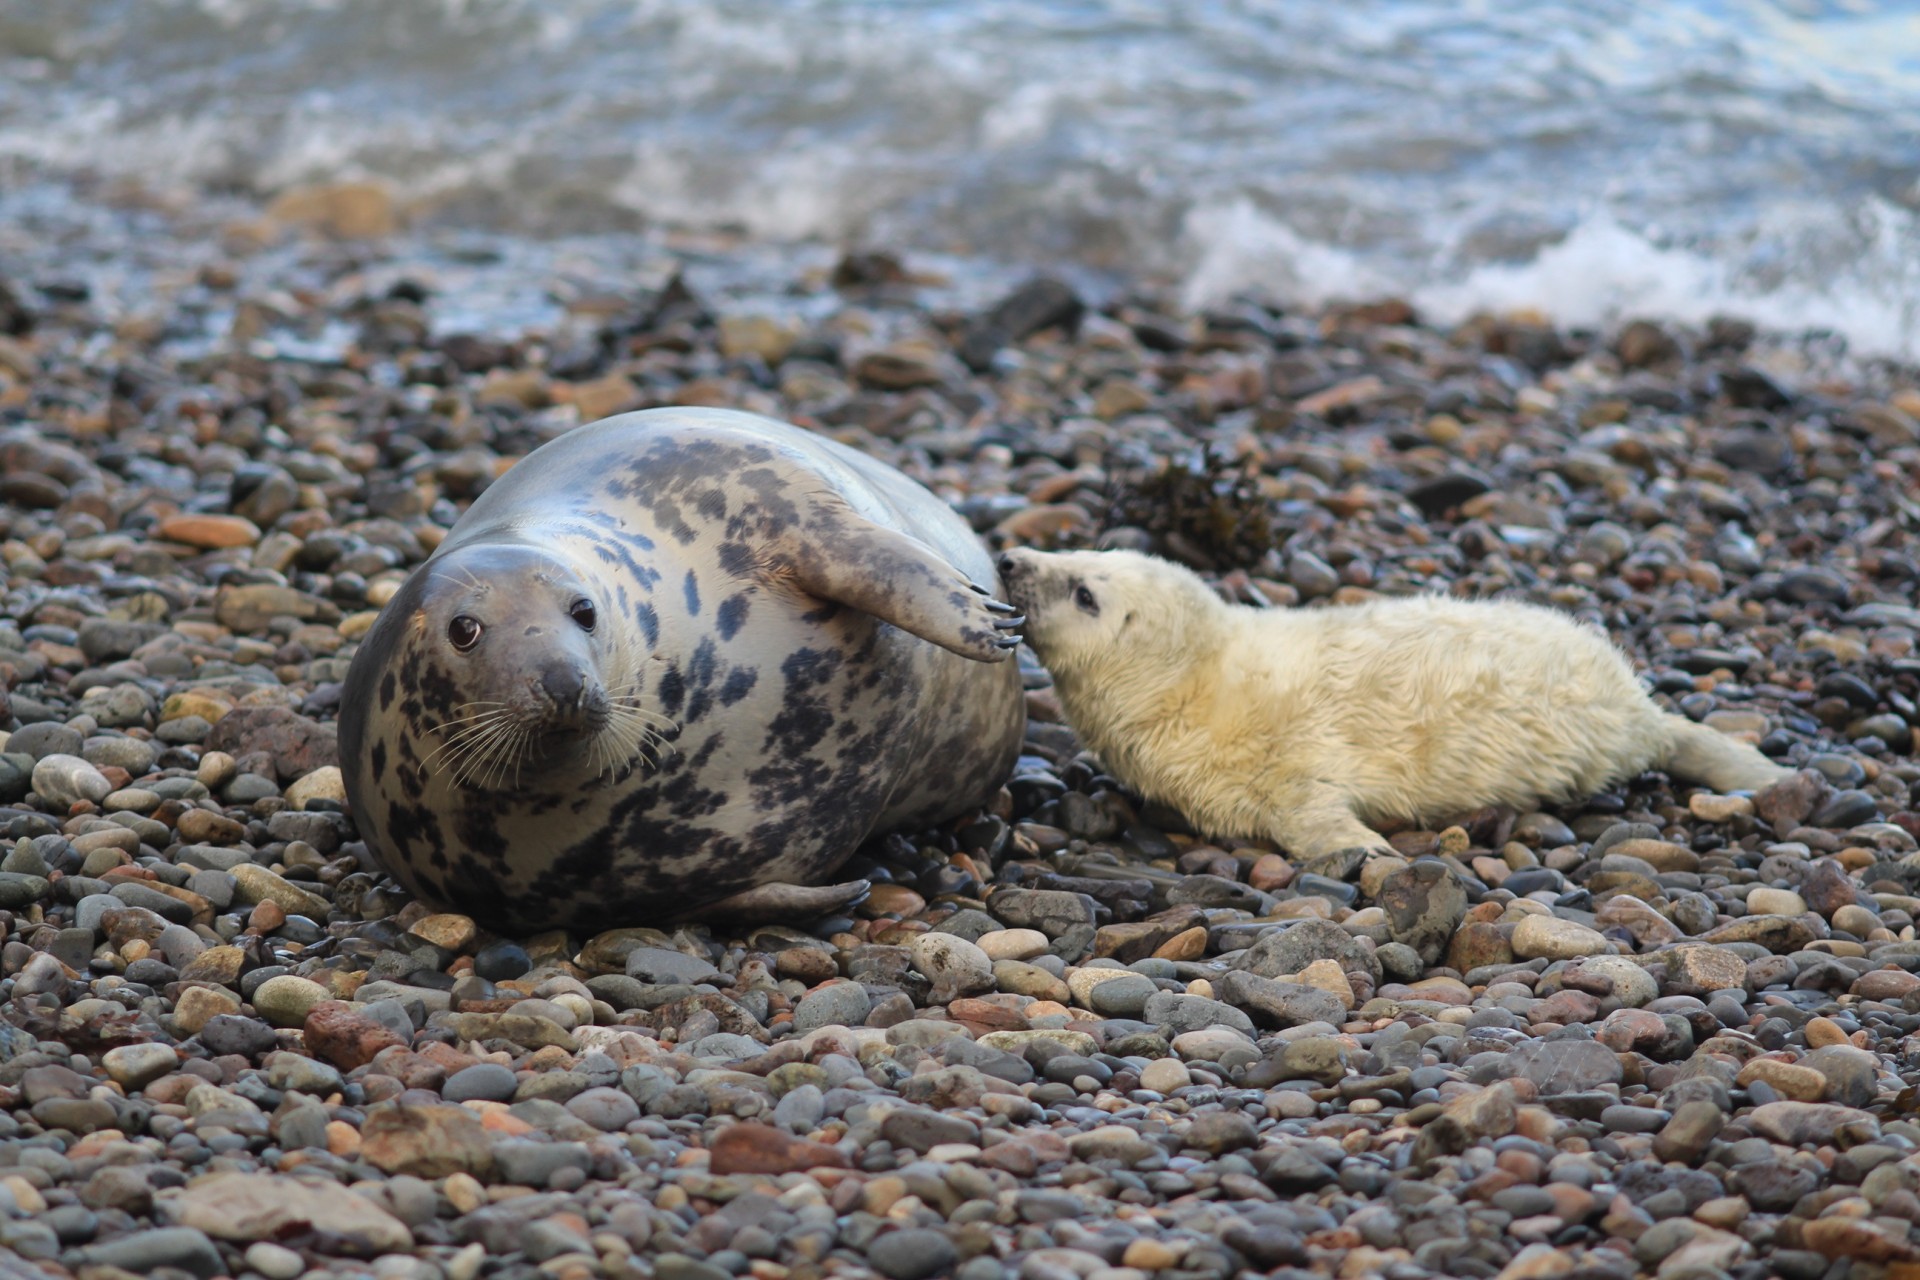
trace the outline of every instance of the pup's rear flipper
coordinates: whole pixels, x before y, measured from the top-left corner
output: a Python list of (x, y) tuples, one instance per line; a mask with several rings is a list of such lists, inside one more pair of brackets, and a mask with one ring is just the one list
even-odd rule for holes
[(1788, 776), (1794, 771), (1774, 763), (1754, 747), (1705, 726), (1677, 716), (1669, 716), (1672, 744), (1666, 763), (1666, 770), (1678, 778), (1709, 787), (1718, 792), (1761, 789)]

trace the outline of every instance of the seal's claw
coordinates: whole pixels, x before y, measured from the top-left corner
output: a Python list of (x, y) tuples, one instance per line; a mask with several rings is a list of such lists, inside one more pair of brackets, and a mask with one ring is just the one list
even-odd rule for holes
[[(1014, 614), (1018, 612), (1016, 606), (999, 600), (990, 598), (983, 604), (989, 611), (1000, 614)], [(975, 590), (983, 590), (977, 586)]]
[(1026, 619), (1024, 615), (1016, 615), (1011, 617), (996, 620), (993, 624), (996, 629), (1004, 631), (1014, 630), (1024, 625)]
[(1017, 649), (1023, 641), (1021, 637), (1017, 636), (1004, 636), (996, 638), (995, 645), (999, 648), (1007, 650)]

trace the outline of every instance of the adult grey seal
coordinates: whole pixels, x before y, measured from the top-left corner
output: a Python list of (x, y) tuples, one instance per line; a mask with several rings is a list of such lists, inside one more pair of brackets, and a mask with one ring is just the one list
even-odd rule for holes
[(827, 911), (864, 895), (866, 882), (806, 888), (836, 870), (870, 834), (943, 822), (987, 800), (1012, 768), (1025, 727), (1013, 609), (999, 599), (993, 561), (964, 521), (921, 485), (856, 451), (789, 425), (736, 411), (678, 408), (631, 413), (579, 428), (536, 450), (486, 490), (385, 608), (358, 648), (344, 686), (339, 733), (349, 805), (381, 864), (421, 899), (458, 907), (494, 929), (601, 928), (706, 912), (769, 916)]

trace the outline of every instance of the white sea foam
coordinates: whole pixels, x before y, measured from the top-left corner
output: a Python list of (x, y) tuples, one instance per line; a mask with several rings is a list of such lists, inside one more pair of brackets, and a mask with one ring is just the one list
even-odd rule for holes
[[(1304, 306), (1405, 295), (1428, 319), (1452, 324), (1478, 312), (1534, 311), (1570, 326), (1602, 327), (1633, 317), (1698, 324), (1718, 315), (1737, 316), (1786, 333), (1824, 331), (1840, 335), (1857, 356), (1920, 360), (1920, 217), (1883, 200), (1866, 200), (1848, 221), (1861, 233), (1857, 253), (1823, 281), (1790, 278), (1768, 286), (1736, 261), (1657, 241), (1608, 212), (1595, 212), (1528, 260), (1445, 267), (1432, 260), (1386, 271), (1360, 253), (1309, 240), (1244, 199), (1192, 211), (1183, 227), (1188, 261), (1182, 298), (1191, 307), (1216, 303), (1238, 293), (1261, 293)], [(1801, 228), (1814, 241), (1833, 235), (1837, 219)], [(1435, 227), (1435, 242), (1448, 239)]]

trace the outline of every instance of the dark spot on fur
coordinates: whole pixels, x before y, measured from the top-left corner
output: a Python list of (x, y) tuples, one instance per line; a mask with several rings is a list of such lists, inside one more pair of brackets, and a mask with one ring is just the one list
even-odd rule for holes
[(385, 774), (388, 756), (384, 740), (376, 740), (371, 749), (369, 757), (371, 776), (376, 783), (383, 779)]
[(635, 606), (633, 613), (634, 619), (644, 633), (649, 649), (657, 648), (659, 641), (659, 623), (658, 614), (650, 603), (642, 602)]
[(749, 667), (736, 667), (731, 670), (725, 683), (717, 696), (722, 706), (730, 706), (744, 698), (750, 693), (757, 683), (757, 669)]
[(700, 614), (701, 604), (696, 574), (690, 569), (685, 575), (684, 584), (684, 593), (689, 616), (696, 617)]
[(686, 696), (686, 683), (676, 664), (670, 664), (661, 677), (656, 692), (662, 711), (670, 717), (679, 718)]
[(384, 675), (380, 684), (379, 701), (380, 708), (383, 712), (390, 709), (396, 695), (397, 687), (397, 679), (393, 669), (388, 669)]
[(687, 664), (686, 681), (691, 694), (682, 723), (691, 724), (700, 720), (712, 704), (712, 686), (715, 680), (717, 668), (716, 648), (711, 637), (703, 637)]
[(614, 828), (609, 825), (601, 828), (573, 845), (554, 860), (549, 874), (553, 877), (580, 887), (588, 887), (609, 875), (613, 867), (615, 851)]
[(750, 599), (746, 592), (741, 592), (731, 596), (721, 604), (718, 610), (716, 621), (717, 630), (723, 640), (731, 640), (745, 623), (750, 609)]

